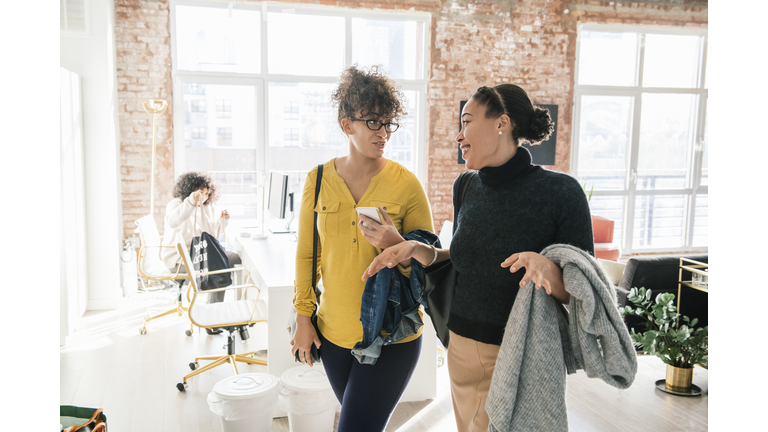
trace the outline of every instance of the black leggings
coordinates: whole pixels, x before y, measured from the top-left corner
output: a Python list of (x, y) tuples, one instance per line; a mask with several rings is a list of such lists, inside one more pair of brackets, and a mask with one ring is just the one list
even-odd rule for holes
[(418, 362), (422, 341), (421, 337), (409, 342), (384, 346), (375, 365), (360, 364), (348, 349), (337, 346), (326, 339), (318, 332), (321, 343), (320, 351), (322, 362), (334, 392), (341, 405), (341, 410), (337, 432), (365, 432), (384, 431), (387, 423), (406, 387)]

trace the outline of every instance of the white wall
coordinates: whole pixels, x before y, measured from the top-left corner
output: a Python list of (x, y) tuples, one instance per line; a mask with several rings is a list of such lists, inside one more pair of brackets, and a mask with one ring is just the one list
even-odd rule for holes
[(121, 296), (119, 258), (121, 247), (121, 213), (119, 157), (119, 142), (114, 29), (114, 5), (112, 1), (90, 1), (91, 34), (84, 36), (61, 35), (61, 48), (60, 61), (62, 67), (79, 75), (82, 81), (85, 203), (87, 271), (87, 310), (116, 309)]
[(60, 345), (65, 345), (67, 337), (71, 334), (87, 307), (87, 268), (85, 223), (82, 116), (81, 82), (79, 76), (61, 67), (60, 78), (60, 125), (61, 141), (60, 164), (61, 212), (61, 238), (60, 323)]

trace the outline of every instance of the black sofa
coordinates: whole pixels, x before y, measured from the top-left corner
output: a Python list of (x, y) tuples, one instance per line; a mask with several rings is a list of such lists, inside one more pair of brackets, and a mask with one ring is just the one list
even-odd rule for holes
[[(676, 296), (675, 305), (677, 301), (680, 258), (682, 257), (708, 264), (708, 255), (667, 255), (663, 256), (646, 256), (630, 258), (626, 264), (620, 283), (616, 288), (619, 307), (627, 306), (627, 296), (631, 288), (644, 288), (652, 290), (654, 300), (659, 293), (672, 293)], [(692, 319), (699, 318), (699, 324), (695, 327), (702, 327), (708, 325), (708, 294), (694, 289), (683, 286), (680, 313)], [(635, 316), (624, 316), (628, 328), (631, 329), (641, 322), (640, 318)], [(691, 272), (684, 271), (683, 280), (691, 280)], [(645, 327), (641, 326), (636, 331), (643, 331)]]

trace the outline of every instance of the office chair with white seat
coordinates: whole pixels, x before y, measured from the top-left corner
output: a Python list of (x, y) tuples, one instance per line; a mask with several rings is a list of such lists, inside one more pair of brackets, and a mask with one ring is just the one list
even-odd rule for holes
[[(267, 365), (267, 361), (253, 358), (253, 352), (238, 354), (233, 350), (237, 331), (243, 341), (249, 339), (248, 328), (257, 323), (267, 322), (267, 304), (260, 298), (260, 289), (250, 282), (250, 273), (243, 268), (235, 268), (205, 272), (196, 272), (191, 263), (191, 257), (179, 235), (177, 239), (177, 248), (183, 264), (187, 269), (189, 284), (187, 295), (189, 302), (188, 315), (193, 325), (203, 328), (211, 329), (218, 328), (228, 331), (227, 354), (196, 357), (194, 362), (188, 365), (193, 372), (185, 376), (182, 382), (177, 384), (177, 389), (184, 392), (188, 386), (186, 381), (191, 377), (229, 362), (237, 375), (236, 361), (250, 364)], [(204, 275), (218, 274), (237, 271), (244, 272), (246, 276), (244, 285), (235, 285), (212, 290), (200, 291), (197, 282), (197, 278)], [(200, 300), (205, 298), (204, 294), (209, 293), (243, 289), (240, 299), (224, 301), (210, 304)], [(255, 289), (257, 294), (255, 299), (245, 299), (249, 289)], [(199, 369), (199, 360), (212, 360), (212, 362)], [(192, 292), (192, 299), (188, 297)]]
[[(161, 239), (152, 215), (146, 215), (135, 222), (139, 231), (141, 243), (138, 262), (138, 269), (141, 277), (151, 281), (175, 280), (178, 286), (178, 291), (175, 307), (168, 310), (153, 308), (147, 310), (144, 321), (140, 330), (141, 335), (147, 333), (146, 323), (150, 321), (173, 314), (180, 316), (186, 314), (188, 308), (182, 305), (182, 285), (187, 276), (180, 273), (180, 266), (175, 273), (166, 267), (160, 255), (160, 249), (165, 248), (172, 248), (176, 246), (162, 246)], [(187, 336), (191, 336), (192, 332), (192, 325), (186, 332)], [(162, 312), (152, 317), (152, 312)]]

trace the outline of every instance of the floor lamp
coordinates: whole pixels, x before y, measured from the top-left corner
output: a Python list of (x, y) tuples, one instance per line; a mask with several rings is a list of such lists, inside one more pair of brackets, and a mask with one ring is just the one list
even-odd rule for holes
[(153, 133), (152, 146), (151, 169), (151, 188), (150, 213), (154, 219), (154, 183), (155, 161), (156, 126), (157, 116), (165, 111), (168, 105), (167, 100), (157, 99), (148, 99), (143, 101), (143, 107), (145, 111), (153, 116)]
[[(157, 116), (163, 113), (167, 108), (168, 104), (166, 100), (158, 99), (148, 99), (143, 101), (143, 107), (145, 111), (153, 116), (153, 134), (152, 145), (151, 168), (151, 189), (150, 212), (151, 220), (154, 220), (154, 181), (155, 165)], [(146, 312), (144, 323), (140, 329), (140, 334), (147, 334), (146, 323), (157, 318), (173, 314), (180, 316), (187, 312), (189, 308), (182, 306), (182, 301), (181, 284), (179, 288), (178, 296), (176, 300), (176, 306), (172, 309), (163, 312), (157, 315), (151, 316), (151, 312), (162, 311), (157, 309), (151, 308)], [(190, 329), (186, 331), (187, 336), (192, 336), (192, 329), (190, 324)]]

